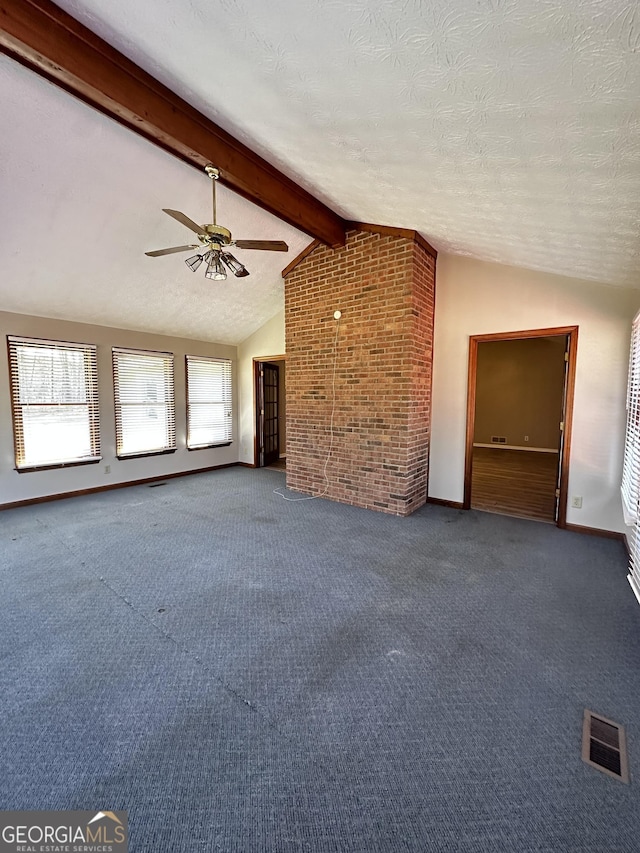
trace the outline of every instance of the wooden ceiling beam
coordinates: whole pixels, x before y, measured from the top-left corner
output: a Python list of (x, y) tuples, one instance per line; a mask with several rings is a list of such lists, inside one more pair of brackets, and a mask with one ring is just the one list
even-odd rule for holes
[(201, 169), (210, 162), (220, 170), (220, 181), (245, 198), (329, 246), (344, 245), (346, 223), (334, 212), (258, 155), (183, 100), (49, 0), (0, 0), (0, 50), (77, 97), (189, 164)]

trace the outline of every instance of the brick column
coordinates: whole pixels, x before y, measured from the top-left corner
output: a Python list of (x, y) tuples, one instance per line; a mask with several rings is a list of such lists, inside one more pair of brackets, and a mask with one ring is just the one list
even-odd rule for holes
[[(320, 245), (300, 261), (285, 277), (285, 326), (287, 361), (287, 486), (292, 489), (398, 515), (408, 515), (425, 502), (427, 486), (435, 273), (435, 257), (418, 238), (366, 231), (350, 231), (345, 246), (335, 250)], [(343, 312), (339, 325), (333, 317), (335, 310)]]

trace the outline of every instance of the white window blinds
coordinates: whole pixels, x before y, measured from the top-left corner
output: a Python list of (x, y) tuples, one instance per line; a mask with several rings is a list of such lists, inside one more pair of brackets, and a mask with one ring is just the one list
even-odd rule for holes
[(630, 570), (628, 579), (639, 601), (640, 601), (640, 557), (639, 516), (640, 494), (640, 314), (635, 317), (632, 327), (627, 394), (627, 422), (625, 439), (622, 484), (622, 499), (625, 521), (630, 528), (628, 539), (630, 555)]
[(100, 448), (96, 346), (8, 336), (11, 392), (16, 466), (18, 470), (99, 461)]
[(233, 430), (232, 411), (232, 380), (230, 360), (201, 357), (186, 355), (187, 386), (187, 447), (193, 449), (231, 443)]
[(147, 351), (113, 348), (113, 363), (116, 433), (116, 453), (119, 458), (131, 456), (170, 452), (176, 449), (174, 374), (173, 369), (173, 354)]

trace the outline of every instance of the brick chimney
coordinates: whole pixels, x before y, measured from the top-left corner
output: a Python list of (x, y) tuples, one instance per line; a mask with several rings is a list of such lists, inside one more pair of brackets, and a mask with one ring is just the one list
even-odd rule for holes
[[(317, 243), (285, 270), (285, 304), (287, 431), (287, 485), (290, 489), (396, 515), (408, 515), (426, 502), (431, 404), (431, 384), (436, 253), (421, 236), (410, 230), (356, 224), (347, 234), (346, 245), (335, 250)], [(343, 314), (338, 322), (333, 316), (337, 309)]]

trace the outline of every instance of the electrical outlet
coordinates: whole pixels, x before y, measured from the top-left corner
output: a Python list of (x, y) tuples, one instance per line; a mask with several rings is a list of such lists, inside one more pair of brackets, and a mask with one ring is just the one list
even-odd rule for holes
[(524, 441), (527, 442), (529, 441), (529, 436), (527, 435), (524, 436)]
[(582, 507), (582, 496), (573, 496), (571, 500), (571, 506), (572, 508), (581, 509)]
[(111, 469), (110, 465), (105, 465), (104, 468), (104, 472), (105, 474), (109, 474), (111, 473)]

